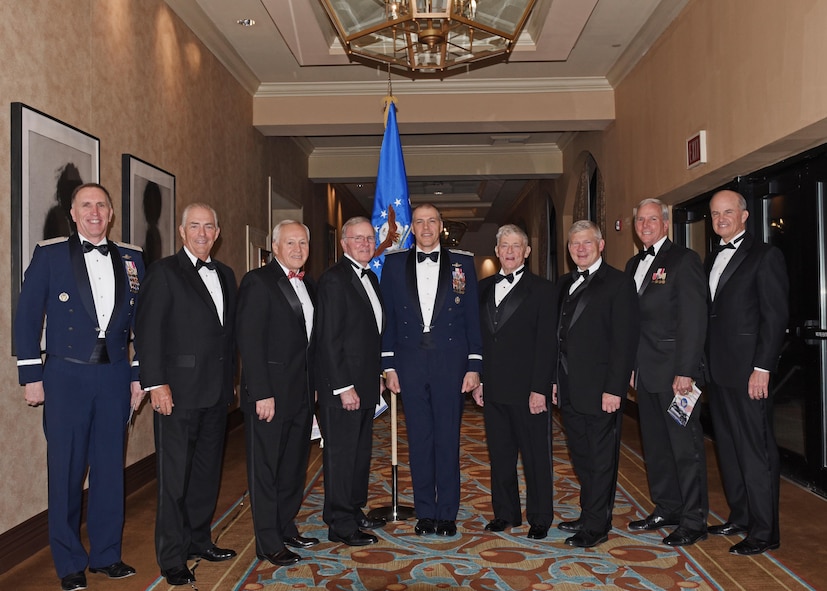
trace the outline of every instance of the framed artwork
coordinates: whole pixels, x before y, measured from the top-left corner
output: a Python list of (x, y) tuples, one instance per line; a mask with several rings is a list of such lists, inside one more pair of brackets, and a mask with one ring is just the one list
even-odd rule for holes
[(271, 259), (270, 244), (268, 238), (269, 236), (267, 232), (254, 228), (246, 224), (247, 256), (247, 271), (267, 265)]
[(123, 202), (122, 215), (123, 221), (122, 234), (123, 240), (141, 247), (144, 252), (144, 261), (146, 266), (161, 258), (174, 254), (176, 250), (175, 183), (175, 176), (130, 154), (122, 154), (122, 188)]
[(20, 102), (12, 102), (11, 107), (11, 241), (12, 260), (11, 271), (12, 313), (14, 317), (25, 270), (39, 241), (69, 235), (75, 231), (70, 212), (72, 191), (81, 184), (100, 181), (100, 142), (98, 138)]

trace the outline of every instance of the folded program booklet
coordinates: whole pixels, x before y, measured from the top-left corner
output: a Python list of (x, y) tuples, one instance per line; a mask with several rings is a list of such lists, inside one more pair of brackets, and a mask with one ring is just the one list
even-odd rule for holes
[(675, 395), (667, 410), (668, 413), (676, 422), (685, 427), (702, 392), (693, 381), (691, 393)]

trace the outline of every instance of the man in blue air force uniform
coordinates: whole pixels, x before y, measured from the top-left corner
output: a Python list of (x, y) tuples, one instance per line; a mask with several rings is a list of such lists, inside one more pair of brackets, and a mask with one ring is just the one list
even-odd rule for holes
[(415, 509), (418, 519), (416, 534), (457, 535), (456, 524), (460, 495), (459, 440), (465, 393), (473, 391), (479, 384), (482, 359), (477, 282), (472, 255), (439, 247), (443, 226), (439, 211), (431, 204), (422, 204), (412, 211), (412, 229), (416, 242), (416, 248), (390, 254), (386, 257), (381, 278), (381, 288), (387, 320), (382, 343), (382, 358), (388, 390), (402, 394), (407, 428)]
[[(31, 406), (44, 405), (44, 430), (47, 441), (49, 541), (56, 569), (64, 591), (86, 588), (86, 567), (115, 579), (134, 575), (136, 570), (120, 561), (124, 514), (124, 463), (125, 435), (130, 412), (139, 406), (144, 396), (138, 382), (137, 360), (130, 367), (128, 343), (133, 325), (135, 305), (144, 270), (140, 248), (107, 241), (108, 228), (114, 214), (110, 195), (102, 185), (90, 183), (79, 186), (73, 193), (70, 213), (77, 226), (76, 235), (38, 243), (25, 276), (14, 325), (20, 383), (25, 387), (25, 401)], [(90, 476), (87, 523), (90, 543), (88, 554), (80, 540), (82, 488), (88, 465)], [(45, 363), (41, 358), (41, 334), (45, 316), (47, 320)]]

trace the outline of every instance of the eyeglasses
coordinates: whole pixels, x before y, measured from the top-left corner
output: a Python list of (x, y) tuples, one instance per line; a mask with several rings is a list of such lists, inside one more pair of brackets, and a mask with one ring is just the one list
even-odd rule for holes
[(347, 240), (352, 240), (358, 244), (364, 244), (375, 241), (373, 236), (367, 236), (359, 235), (357, 236), (348, 236), (344, 238)]

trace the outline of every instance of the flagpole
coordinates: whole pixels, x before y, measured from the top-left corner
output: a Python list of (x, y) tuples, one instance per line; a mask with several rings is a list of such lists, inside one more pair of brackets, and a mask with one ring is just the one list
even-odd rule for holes
[[(383, 99), (384, 107), (385, 135), (383, 139), (377, 181), (377, 189), (374, 201), (373, 221), (377, 234), (377, 248), (373, 258), (377, 263), (374, 269), (380, 276), (386, 248), (404, 248), (409, 246), (410, 229), (410, 208), (404, 164), (395, 113), (395, 99), (392, 89), (390, 66), (388, 66), (388, 95)], [(397, 395), (387, 390), (390, 397), (391, 445), (391, 506), (375, 508), (368, 513), (369, 518), (383, 518), (387, 521), (404, 521), (414, 516), (414, 508), (406, 506), (400, 506), (398, 502), (398, 454)], [(388, 222), (388, 229), (384, 244), (379, 239), (379, 231), (384, 221)], [(397, 233), (398, 226), (402, 231)]]
[(391, 506), (375, 508), (368, 513), (368, 517), (375, 519), (379, 517), (392, 522), (401, 521), (406, 521), (414, 516), (414, 508), (406, 506), (400, 506), (398, 503), (398, 460), (397, 437), (397, 395), (388, 390), (390, 397), (391, 444), (391, 496), (392, 502)]

